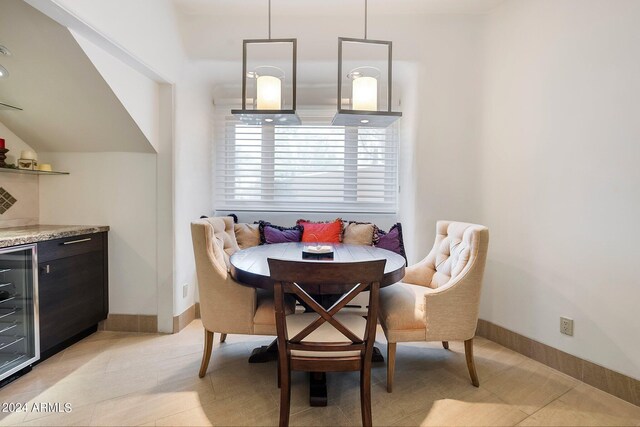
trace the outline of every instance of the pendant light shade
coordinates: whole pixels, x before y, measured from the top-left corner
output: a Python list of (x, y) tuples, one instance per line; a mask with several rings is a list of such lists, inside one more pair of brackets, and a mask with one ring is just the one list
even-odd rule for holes
[(354, 78), (352, 84), (352, 105), (354, 110), (377, 111), (378, 91), (378, 81), (375, 77), (365, 76), (359, 76), (361, 77)]
[(282, 84), (281, 80), (277, 77), (266, 75), (264, 75), (257, 77), (256, 82), (257, 89), (256, 90), (256, 110), (281, 110)]

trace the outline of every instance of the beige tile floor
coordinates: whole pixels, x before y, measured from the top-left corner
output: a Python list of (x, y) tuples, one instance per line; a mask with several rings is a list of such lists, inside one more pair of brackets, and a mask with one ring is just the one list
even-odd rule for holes
[[(0, 425), (153, 425), (162, 426), (185, 425), (276, 425), (278, 420), (278, 394), (275, 363), (247, 364), (247, 358), (252, 348), (269, 342), (270, 338), (230, 335), (224, 344), (216, 343), (208, 375), (200, 380), (197, 375), (203, 340), (203, 330), (200, 321), (195, 321), (179, 334), (169, 335), (99, 332), (39, 365), (30, 373), (0, 390), (0, 402), (26, 402), (31, 410), (33, 403), (71, 403), (72, 411), (66, 414), (39, 412), (0, 413)], [(397, 354), (397, 369), (394, 393), (388, 394), (385, 388), (385, 364), (374, 364), (372, 394), (374, 424), (379, 425), (619, 425), (640, 426), (640, 408), (607, 394), (487, 340), (478, 337), (475, 350), (481, 388), (470, 386), (462, 346), (451, 342), (451, 351), (444, 350), (439, 344), (399, 344)], [(323, 408), (309, 408), (307, 379), (304, 373), (295, 373), (293, 380), (291, 425), (360, 425), (358, 374), (333, 374), (328, 377), (329, 405)], [(384, 335), (379, 331), (379, 347), (385, 352)]]

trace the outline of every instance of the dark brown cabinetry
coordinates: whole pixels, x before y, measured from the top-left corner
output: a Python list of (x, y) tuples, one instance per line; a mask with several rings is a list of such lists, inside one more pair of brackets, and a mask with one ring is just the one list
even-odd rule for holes
[(44, 359), (74, 342), (78, 338), (95, 330), (99, 321), (106, 319), (108, 312), (108, 288), (107, 233), (103, 232), (52, 240), (38, 243), (40, 351)]

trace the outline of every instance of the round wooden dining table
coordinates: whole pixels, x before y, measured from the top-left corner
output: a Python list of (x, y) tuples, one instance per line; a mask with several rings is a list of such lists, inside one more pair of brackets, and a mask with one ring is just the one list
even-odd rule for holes
[[(306, 262), (358, 262), (382, 259), (386, 260), (384, 276), (380, 286), (384, 287), (400, 281), (404, 277), (405, 258), (398, 254), (384, 249), (371, 246), (343, 244), (331, 244), (334, 251), (334, 258), (321, 260), (309, 259), (302, 259), (302, 252), (307, 243), (297, 242), (261, 245), (238, 251), (231, 256), (230, 261), (231, 265), (230, 270), (232, 277), (242, 285), (269, 290), (273, 290), (273, 282), (271, 281), (267, 259), (272, 258)], [(304, 287), (307, 292), (318, 295), (335, 294), (342, 294), (351, 289), (352, 285), (333, 287), (320, 286), (312, 287)]]
[[(273, 282), (270, 278), (270, 274), (267, 259), (272, 258), (314, 263), (349, 262), (357, 262), (386, 259), (384, 275), (379, 286), (384, 287), (400, 281), (404, 276), (406, 262), (405, 258), (400, 255), (385, 249), (362, 245), (338, 244), (332, 244), (334, 255), (333, 259), (303, 259), (302, 252), (307, 243), (297, 242), (262, 245), (238, 251), (230, 257), (230, 272), (233, 278), (239, 283), (246, 286), (268, 290), (273, 290)], [(352, 288), (354, 284), (336, 285), (332, 286), (320, 285), (311, 286), (299, 283), (302, 288), (316, 299), (318, 303), (328, 308), (341, 295), (347, 292)], [(310, 384), (310, 406), (326, 406), (327, 399), (326, 384), (326, 375), (312, 372)], [(253, 350), (249, 363), (259, 363), (277, 359), (277, 339), (268, 346), (264, 346)], [(379, 350), (375, 352), (373, 361), (383, 361)]]

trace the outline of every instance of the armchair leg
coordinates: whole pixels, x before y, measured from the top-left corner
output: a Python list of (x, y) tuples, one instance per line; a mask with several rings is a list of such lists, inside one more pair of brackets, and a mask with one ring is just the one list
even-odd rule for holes
[(472, 384), (476, 387), (479, 387), (479, 382), (478, 377), (475, 366), (473, 354), (473, 338), (468, 340), (464, 341), (465, 348), (465, 352), (467, 365), (471, 379)]
[(199, 373), (199, 377), (202, 378), (205, 376), (210, 360), (212, 351), (214, 337), (214, 333), (205, 329), (205, 339), (203, 355), (200, 369)]
[(226, 340), (227, 334), (225, 333), (221, 333), (220, 339), (220, 343), (224, 343)]
[(392, 392), (393, 379), (394, 375), (395, 367), (396, 343), (388, 342), (387, 347), (387, 389), (388, 393)]
[(449, 342), (447, 341), (442, 341), (443, 348), (448, 350), (449, 348)]

